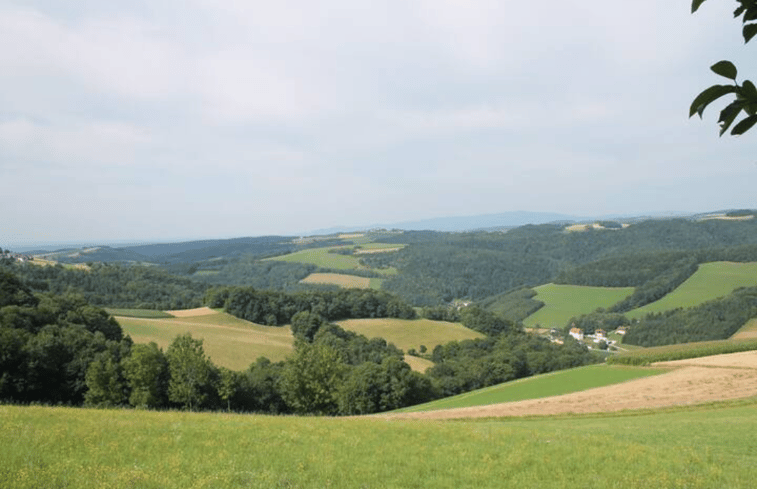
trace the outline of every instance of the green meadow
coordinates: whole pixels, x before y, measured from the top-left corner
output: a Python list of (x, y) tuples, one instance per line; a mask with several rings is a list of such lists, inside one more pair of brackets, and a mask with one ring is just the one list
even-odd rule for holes
[(425, 345), (430, 353), (438, 345), (450, 342), (484, 337), (484, 335), (456, 323), (423, 319), (412, 320), (389, 318), (379, 319), (358, 319), (346, 320), (336, 322), (343, 328), (361, 334), (369, 338), (380, 337), (391, 343), (406, 352), (412, 348), (419, 349), (421, 345)]
[(276, 327), (264, 326), (242, 320), (225, 313), (218, 312), (212, 315), (164, 319), (115, 317), (123, 329), (137, 343), (155, 342), (165, 350), (176, 336), (188, 332), (196, 339), (202, 339), (205, 352), (216, 365), (236, 370), (244, 370), (260, 356), (264, 356), (273, 361), (283, 360), (293, 352), (293, 337), (289, 327)]
[(143, 488), (147, 489), (242, 488), (500, 488), (504, 487), (549, 489), (582, 488), (691, 488), (751, 488), (757, 478), (757, 453), (754, 436), (757, 426), (755, 399), (704, 406), (603, 415), (448, 421), (401, 421), (377, 417), (353, 418), (275, 417), (233, 414), (80, 409), (76, 408), (0, 406), (0, 429), (4, 439), (0, 447), (0, 479), (5, 489), (58, 488)]
[(548, 284), (537, 287), (533, 287), (537, 294), (534, 299), (544, 302), (544, 306), (533, 314), (527, 317), (523, 322), (526, 327), (534, 327), (538, 325), (544, 328), (564, 328), (570, 319), (583, 314), (587, 314), (600, 307), (607, 308), (631, 294), (635, 290), (631, 287), (619, 288)]
[(626, 314), (629, 318), (639, 318), (649, 313), (660, 312), (677, 308), (686, 308), (695, 306), (714, 299), (728, 295), (737, 288), (757, 285), (757, 263), (712, 262), (700, 265), (698, 270), (680, 286), (659, 300), (640, 308), (631, 311)]
[[(343, 246), (307, 249), (288, 254), (265, 259), (295, 263), (312, 264), (324, 269), (341, 270), (363, 270), (368, 269), (359, 263), (359, 255), (343, 255), (336, 253), (329, 253), (329, 250), (343, 248), (352, 248), (351, 244), (350, 246)], [(398, 245), (389, 245), (377, 243), (364, 244), (363, 249), (384, 249), (389, 246), (394, 247), (398, 247)], [(371, 270), (386, 275), (393, 275), (397, 273), (397, 269), (392, 268), (380, 269)]]
[(485, 405), (540, 398), (571, 393), (597, 387), (620, 383), (638, 378), (655, 375), (669, 371), (665, 369), (658, 369), (601, 365), (591, 365), (582, 367), (545, 374), (505, 383), (416, 406), (401, 409), (396, 412), (415, 412)]

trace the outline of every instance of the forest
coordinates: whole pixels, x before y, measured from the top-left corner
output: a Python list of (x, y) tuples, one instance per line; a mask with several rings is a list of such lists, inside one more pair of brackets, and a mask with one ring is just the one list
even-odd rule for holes
[(215, 366), (204, 353), (202, 341), (187, 334), (177, 336), (164, 352), (154, 343), (135, 345), (106, 311), (88, 303), (82, 295), (34, 292), (14, 273), (0, 269), (0, 398), (3, 402), (78, 405), (107, 407), (172, 408), (331, 415), (364, 414), (399, 408), (455, 393), (552, 370), (599, 361), (599, 357), (577, 344), (562, 346), (525, 334), (519, 325), (475, 307), (462, 313), (463, 324), (487, 335), (485, 341), (454, 343), (435, 349), (432, 356), (440, 363), (427, 375), (413, 372), (403, 360), (403, 352), (380, 338), (369, 339), (331, 323), (328, 318), (357, 317), (380, 317), (384, 314), (408, 315), (416, 311), (386, 293), (374, 291), (349, 291), (313, 293), (308, 296), (257, 292), (251, 288), (228, 288), (209, 295), (208, 300), (224, 301), (230, 309), (245, 314), (257, 304), (265, 304), (272, 319), (290, 321), (295, 340), (295, 353), (285, 361), (274, 363), (261, 357), (242, 373)]

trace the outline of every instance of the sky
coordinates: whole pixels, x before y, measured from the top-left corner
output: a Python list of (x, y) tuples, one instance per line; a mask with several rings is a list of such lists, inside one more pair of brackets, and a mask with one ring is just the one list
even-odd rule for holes
[(688, 117), (689, 104), (703, 88), (726, 81), (707, 69), (717, 60), (732, 59), (747, 79), (757, 73), (754, 43), (744, 46), (739, 20), (733, 19), (734, 0), (709, 0), (692, 16), (689, 0), (638, 0), (609, 7), (605, 0), (382, 0), (263, 1), (253, 0), (66, 0), (0, 1), (0, 246), (11, 247), (55, 242), (156, 241), (304, 233), (313, 229), (516, 211), (556, 212), (574, 215), (643, 214), (655, 212), (694, 212), (757, 207), (757, 129), (740, 137), (718, 136), (717, 115), (724, 104), (712, 104), (702, 119)]

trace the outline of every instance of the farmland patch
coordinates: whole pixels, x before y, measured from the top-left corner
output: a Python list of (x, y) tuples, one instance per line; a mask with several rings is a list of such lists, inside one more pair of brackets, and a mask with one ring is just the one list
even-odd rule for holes
[(530, 327), (539, 326), (549, 328), (564, 328), (571, 318), (592, 312), (600, 307), (607, 308), (634, 292), (632, 287), (615, 288), (605, 287), (596, 287), (569, 285), (547, 284), (533, 288), (538, 294), (532, 299), (544, 302), (545, 305), (523, 321), (524, 325)]
[(626, 313), (629, 318), (639, 318), (649, 313), (665, 311), (678, 308), (687, 308), (697, 306), (707, 301), (726, 296), (739, 287), (757, 286), (757, 263), (710, 262), (700, 265), (697, 271), (677, 288), (659, 300), (645, 306)]
[(450, 342), (484, 337), (481, 333), (469, 329), (457, 323), (424, 319), (409, 320), (390, 318), (380, 319), (354, 319), (336, 322), (343, 328), (363, 335), (369, 338), (380, 337), (393, 344), (404, 351), (413, 348), (420, 351), (421, 345), (425, 346), (429, 352), (438, 345)]

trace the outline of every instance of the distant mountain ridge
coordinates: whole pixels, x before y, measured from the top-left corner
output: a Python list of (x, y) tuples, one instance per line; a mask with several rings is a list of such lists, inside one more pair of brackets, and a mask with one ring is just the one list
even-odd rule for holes
[(511, 211), (503, 213), (433, 218), (411, 221), (404, 221), (386, 224), (376, 224), (364, 226), (338, 226), (330, 228), (315, 230), (307, 234), (314, 235), (325, 235), (343, 232), (358, 231), (372, 229), (428, 230), (446, 232), (456, 232), (498, 228), (509, 228), (532, 224), (543, 224), (553, 222), (572, 222), (589, 220), (589, 218), (557, 213), (547, 212)]

